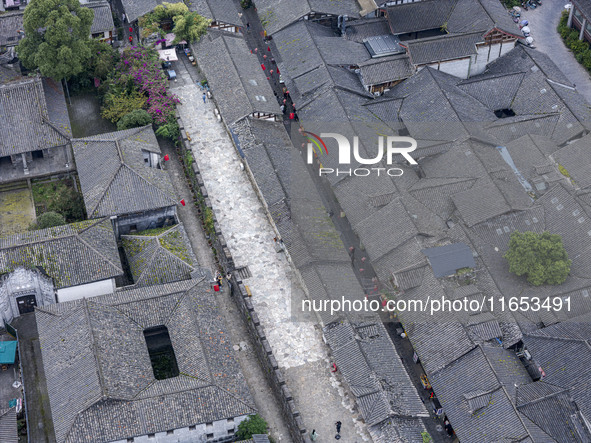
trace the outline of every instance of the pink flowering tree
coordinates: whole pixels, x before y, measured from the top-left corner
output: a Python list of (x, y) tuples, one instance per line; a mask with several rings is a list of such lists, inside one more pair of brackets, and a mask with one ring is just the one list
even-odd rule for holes
[[(106, 104), (112, 102), (112, 97), (118, 97), (126, 95), (141, 95), (146, 99), (140, 109), (145, 109), (151, 116), (155, 125), (159, 127), (166, 125), (176, 125), (175, 108), (180, 101), (177, 96), (167, 91), (168, 82), (163, 73), (157, 51), (151, 48), (139, 47), (131, 47), (124, 50), (109, 82), (104, 102)], [(117, 121), (123, 116), (115, 115), (111, 119)]]

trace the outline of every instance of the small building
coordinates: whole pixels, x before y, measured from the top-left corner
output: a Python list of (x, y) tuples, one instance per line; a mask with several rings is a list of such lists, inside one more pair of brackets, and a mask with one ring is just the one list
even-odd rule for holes
[(136, 22), (140, 17), (153, 11), (155, 7), (164, 3), (182, 3), (182, 0), (114, 0), (113, 4), (113, 8), (118, 11), (122, 11), (125, 15), (125, 20), (122, 20), (124, 24)]
[(15, 234), (0, 239), (0, 274), (6, 274), (0, 281), (0, 309), (5, 320), (9, 321), (18, 314), (29, 312), (36, 306), (45, 306), (55, 301), (55, 293), (59, 302), (85, 297), (91, 297), (112, 292), (115, 287), (115, 278), (123, 274), (112, 224), (108, 218), (75, 223), (67, 225)]
[(46, 380), (56, 443), (121, 442), (156, 442), (160, 443), (209, 441), (224, 442), (234, 441), (237, 426), (256, 410), (245, 379), (229, 342), (227, 330), (214, 298), (213, 291), (206, 280), (190, 280), (144, 288), (125, 289), (97, 298), (78, 300), (37, 309), (35, 313), (42, 356), (42, 367)]
[(151, 125), (143, 127), (103, 134), (81, 139), (73, 139), (73, 148), (80, 179), (83, 196), (89, 218), (113, 217), (117, 237), (124, 234), (176, 224), (176, 204), (178, 200), (167, 172), (162, 168), (160, 148)]
[(567, 25), (579, 31), (579, 40), (586, 40), (587, 42), (591, 42), (591, 2), (588, 0), (572, 0)]
[(24, 10), (25, 8), (29, 2), (29, 0), (0, 0), (0, 12), (5, 11)]
[(113, 42), (115, 28), (110, 5), (107, 1), (93, 1), (82, 5), (94, 11), (94, 18), (91, 27), (91, 37), (109, 43)]
[(74, 170), (70, 142), (70, 125), (62, 85), (52, 80), (36, 77), (17, 80), (0, 85), (0, 149), (0, 183), (70, 172)]

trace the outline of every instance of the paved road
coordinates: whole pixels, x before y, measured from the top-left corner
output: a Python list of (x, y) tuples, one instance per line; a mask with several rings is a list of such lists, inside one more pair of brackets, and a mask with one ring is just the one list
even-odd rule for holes
[(577, 90), (586, 98), (587, 102), (591, 103), (591, 77), (588, 71), (578, 63), (572, 53), (564, 44), (556, 29), (565, 4), (567, 4), (567, 0), (546, 0), (541, 7), (539, 7), (534, 10), (522, 11), (522, 19), (525, 18), (530, 22), (531, 33), (537, 50), (546, 54), (552, 59), (571, 82), (575, 85)]

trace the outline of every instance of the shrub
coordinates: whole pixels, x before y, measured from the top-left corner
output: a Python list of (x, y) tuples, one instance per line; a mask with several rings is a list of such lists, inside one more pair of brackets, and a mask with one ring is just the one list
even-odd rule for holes
[(127, 92), (129, 91), (112, 91), (105, 94), (104, 103), (100, 113), (102, 117), (114, 123), (116, 123), (125, 116), (136, 110), (139, 110), (145, 107), (147, 101), (146, 97), (137, 91)]
[(123, 116), (117, 123), (117, 129), (122, 130), (134, 128), (144, 126), (152, 123), (152, 118), (148, 112), (142, 109), (137, 109)]
[(516, 231), (511, 234), (508, 252), (504, 256), (509, 264), (509, 271), (519, 276), (525, 275), (528, 282), (535, 286), (546, 284), (554, 285), (564, 283), (570, 271), (571, 261), (568, 257), (560, 236), (546, 232), (539, 234), (529, 231), (523, 233)]
[(64, 216), (56, 212), (50, 211), (42, 214), (37, 218), (36, 222), (30, 225), (29, 229), (34, 230), (43, 229), (52, 227), (59, 226), (66, 224)]
[(248, 417), (238, 425), (238, 429), (236, 433), (236, 437), (240, 440), (244, 440), (251, 439), (253, 434), (267, 434), (267, 430), (268, 426), (265, 420), (257, 414)]

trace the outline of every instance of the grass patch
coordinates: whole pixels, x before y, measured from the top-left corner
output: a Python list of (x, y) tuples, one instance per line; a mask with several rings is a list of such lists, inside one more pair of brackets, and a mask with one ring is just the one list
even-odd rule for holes
[(81, 194), (75, 190), (73, 179), (63, 179), (54, 181), (39, 183), (33, 183), (32, 186), (33, 199), (35, 203), (35, 210), (37, 216), (50, 211), (63, 215), (68, 223), (83, 221), (86, 217), (83, 199)]

